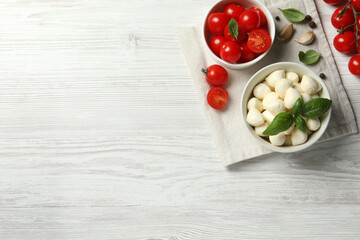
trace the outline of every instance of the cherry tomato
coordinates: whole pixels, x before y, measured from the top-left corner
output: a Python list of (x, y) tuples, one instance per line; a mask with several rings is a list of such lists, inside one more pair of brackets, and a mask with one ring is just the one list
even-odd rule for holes
[(356, 46), (356, 36), (353, 32), (347, 31), (346, 31), (342, 34), (340, 34), (336, 35), (333, 41), (334, 46), (336, 50), (342, 53), (350, 53), (355, 50)]
[(259, 16), (260, 16), (261, 26), (266, 26), (267, 24), (267, 19), (265, 15), (262, 10), (256, 7), (254, 7), (250, 8), (258, 12)]
[(265, 52), (270, 49), (272, 41), (272, 40), (267, 31), (263, 29), (257, 29), (252, 31), (251, 31), (248, 38), (247, 45), (250, 50), (255, 53), (260, 53)]
[(331, 5), (335, 5), (342, 1), (343, 0), (324, 0), (324, 2), (330, 4)]
[(230, 20), (230, 18), (224, 13), (214, 13), (210, 14), (207, 20), (207, 24), (210, 31), (211, 32), (216, 35), (220, 35), (219, 36), (223, 35), (224, 29)]
[(242, 53), (241, 57), (239, 61), (239, 63), (243, 63), (251, 61), (256, 58), (256, 54), (249, 49), (247, 45), (247, 42), (242, 42), (241, 44), (240, 42), (240, 47), (242, 51)]
[[(357, 41), (358, 46), (360, 46), (360, 37)], [(356, 48), (358, 53), (360, 53), (360, 47), (358, 47)]]
[(353, 0), (351, 1), (354, 8), (356, 12), (359, 12), (360, 10), (360, 0)]
[(224, 31), (224, 35), (227, 40), (235, 41), (238, 42), (242, 41), (245, 37), (246, 33), (245, 27), (241, 24), (238, 21), (237, 23), (238, 29), (238, 33), (239, 33), (237, 38), (236, 38), (230, 33), (228, 25), (225, 27)]
[(239, 22), (244, 26), (247, 32), (249, 32), (260, 27), (261, 23), (261, 21), (260, 16), (258, 12), (252, 9), (247, 9), (249, 10), (246, 10), (241, 14), (239, 18)]
[(354, 75), (359, 76), (360, 76), (360, 55), (355, 55), (357, 56), (353, 56), (350, 60), (348, 64), (349, 71)]
[(232, 41), (226, 41), (221, 48), (220, 53), (221, 58), (225, 61), (231, 63), (236, 63), (240, 58), (242, 53), (241, 52), (240, 46), (236, 43)]
[(202, 69), (202, 72), (206, 75), (206, 79), (207, 83), (211, 86), (218, 87), (223, 86), (227, 83), (228, 79), (228, 74), (226, 70), (222, 66), (218, 65), (215, 64), (210, 66), (205, 70), (206, 69)]
[(212, 38), (210, 42), (210, 48), (215, 55), (220, 56), (220, 50), (223, 44), (227, 41), (225, 37), (223, 36), (216, 36)]
[(233, 19), (238, 20), (240, 15), (241, 15), (241, 13), (245, 11), (245, 8), (239, 5), (233, 3), (228, 5), (225, 8), (224, 13), (230, 17), (231, 18), (235, 18)]
[(341, 8), (336, 9), (332, 15), (331, 20), (332, 25), (337, 29), (342, 29), (347, 26), (354, 24), (355, 20), (355, 18), (352, 10), (348, 9), (346, 11), (342, 16), (339, 15), (343, 8), (344, 7), (339, 7)]
[(223, 109), (226, 105), (227, 102), (229, 98), (229, 94), (228, 93), (224, 88), (220, 87), (215, 87), (211, 89), (210, 89), (209, 93), (208, 91), (207, 100), (209, 105), (213, 108), (219, 110), (219, 109)]

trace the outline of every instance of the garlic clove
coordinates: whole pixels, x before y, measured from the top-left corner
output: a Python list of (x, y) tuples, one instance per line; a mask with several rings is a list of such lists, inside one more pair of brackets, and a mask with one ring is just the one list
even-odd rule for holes
[(309, 31), (302, 35), (300, 38), (294, 40), (297, 42), (303, 45), (307, 45), (311, 44), (314, 40), (315, 39), (315, 35), (310, 29)]
[(277, 37), (277, 39), (281, 41), (281, 42), (285, 42), (289, 41), (292, 37), (294, 33), (294, 31), (293, 24), (289, 23), (290, 24), (287, 24), (282, 28)]

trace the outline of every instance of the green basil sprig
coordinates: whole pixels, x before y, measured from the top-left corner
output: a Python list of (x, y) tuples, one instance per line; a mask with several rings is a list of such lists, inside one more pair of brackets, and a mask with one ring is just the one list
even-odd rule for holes
[(238, 38), (239, 33), (238, 29), (238, 25), (235, 19), (233, 18), (229, 21), (228, 25), (229, 31), (232, 36), (236, 39)]
[(289, 129), (294, 122), (299, 129), (304, 132), (306, 131), (306, 123), (303, 117), (312, 118), (316, 118), (321, 116), (327, 112), (330, 109), (332, 102), (331, 100), (323, 98), (315, 98), (311, 100), (304, 104), (302, 99), (298, 98), (293, 107), (291, 114), (286, 112), (282, 112), (277, 115), (271, 123), (265, 130), (262, 134), (266, 136), (271, 136), (276, 135), (280, 133)]
[(305, 64), (309, 65), (314, 64), (320, 59), (321, 54), (317, 52), (314, 50), (308, 50), (306, 53), (302, 51), (299, 52), (298, 57), (299, 55), (299, 60)]
[(278, 8), (289, 21), (295, 23), (302, 22), (305, 18), (305, 14), (298, 10), (293, 8), (283, 9)]

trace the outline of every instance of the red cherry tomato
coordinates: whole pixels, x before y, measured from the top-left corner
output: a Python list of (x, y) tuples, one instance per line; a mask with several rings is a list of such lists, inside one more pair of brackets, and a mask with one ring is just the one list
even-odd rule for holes
[(206, 79), (207, 83), (211, 86), (218, 87), (223, 86), (227, 83), (228, 79), (228, 74), (226, 70), (222, 66), (218, 65), (215, 64), (210, 66), (205, 70), (206, 69), (202, 69), (202, 72), (206, 75)]
[[(360, 46), (360, 37), (357, 41), (358, 46)], [(358, 47), (356, 48), (358, 53), (360, 53), (360, 47)]]
[(220, 56), (220, 50), (223, 44), (227, 41), (225, 37), (223, 36), (216, 36), (212, 38), (210, 42), (210, 48), (215, 55)]
[(232, 41), (226, 41), (221, 48), (220, 53), (221, 58), (225, 61), (231, 63), (236, 63), (240, 58), (242, 53), (241, 52), (240, 46), (236, 43)]
[(249, 10), (246, 10), (241, 14), (239, 18), (239, 22), (244, 26), (247, 31), (248, 32), (249, 32), (260, 27), (261, 23), (261, 21), (260, 16), (258, 12), (252, 9), (247, 9)]
[(270, 36), (266, 30), (262, 29), (258, 29), (251, 31), (248, 38), (247, 45), (250, 50), (255, 53), (260, 53), (265, 52), (270, 49), (272, 41), (271, 37)]
[(214, 13), (210, 14), (207, 20), (207, 24), (210, 31), (211, 32), (216, 35), (220, 36), (223, 35), (224, 31), (224, 29), (230, 20), (230, 18), (224, 13)]
[(359, 76), (360, 76), (360, 55), (355, 55), (357, 56), (353, 56), (350, 60), (348, 64), (349, 71), (354, 75)]
[(332, 15), (331, 20), (332, 25), (337, 29), (342, 29), (347, 26), (354, 24), (355, 20), (354, 14), (352, 10), (348, 9), (346, 11), (342, 16), (339, 15), (343, 8), (344, 7), (339, 7), (341, 8), (336, 9)]
[(324, 2), (330, 4), (331, 5), (335, 5), (342, 1), (343, 0), (324, 0)]
[(347, 31), (346, 31), (342, 34), (340, 34), (336, 35), (333, 41), (334, 46), (336, 50), (342, 53), (350, 53), (355, 50), (356, 46), (356, 36), (353, 32)]
[(233, 3), (228, 5), (225, 8), (224, 13), (230, 17), (231, 18), (235, 18), (233, 19), (238, 20), (240, 15), (241, 15), (241, 13), (245, 11), (245, 8), (239, 5)]
[(246, 31), (243, 25), (238, 22), (237, 21), (238, 31), (239, 34), (238, 35), (236, 39), (231, 33), (230, 33), (228, 25), (225, 27), (224, 31), (224, 35), (227, 40), (235, 41), (238, 42), (242, 41), (245, 37), (246, 33)]
[(256, 58), (256, 54), (249, 49), (247, 45), (247, 42), (242, 42), (241, 44), (240, 42), (240, 47), (242, 51), (242, 53), (241, 57), (239, 61), (239, 63), (243, 63), (251, 61)]
[(219, 110), (219, 109), (223, 109), (226, 105), (227, 102), (229, 98), (229, 94), (228, 93), (224, 88), (220, 87), (215, 87), (211, 89), (210, 89), (209, 93), (208, 91), (207, 100), (209, 105), (213, 108)]
[(256, 7), (252, 7), (251, 9), (252, 9), (258, 12), (258, 13), (260, 17), (261, 22), (261, 26), (266, 26), (267, 24), (267, 19), (265, 15), (262, 10)]
[(356, 12), (359, 12), (360, 10), (360, 0), (353, 0), (351, 1), (354, 8)]

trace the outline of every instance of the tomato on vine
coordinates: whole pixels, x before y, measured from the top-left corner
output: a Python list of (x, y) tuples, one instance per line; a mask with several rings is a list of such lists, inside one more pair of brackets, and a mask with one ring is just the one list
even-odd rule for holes
[(356, 47), (356, 34), (355, 36), (354, 32), (349, 31), (346, 31), (343, 34), (339, 34), (334, 38), (333, 43), (336, 50), (342, 53), (350, 53), (354, 51)]
[(354, 75), (359, 76), (360, 76), (360, 55), (355, 55), (357, 56), (353, 56), (350, 60), (348, 64), (349, 71)]
[(342, 16), (341, 13), (344, 7), (339, 7), (341, 8), (336, 9), (332, 15), (331, 20), (332, 25), (337, 29), (343, 29), (346, 27), (354, 24), (355, 20), (354, 14), (352, 10), (348, 8), (346, 8)]

